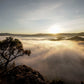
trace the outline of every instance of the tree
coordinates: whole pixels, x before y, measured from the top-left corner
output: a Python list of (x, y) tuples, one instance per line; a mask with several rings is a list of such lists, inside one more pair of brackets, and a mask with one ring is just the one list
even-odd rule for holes
[(5, 68), (6, 71), (7, 69), (8, 64), (18, 57), (26, 55), (30, 56), (31, 52), (30, 50), (24, 50), (23, 47), (22, 43), (17, 39), (13, 39), (12, 37), (8, 37), (4, 40), (0, 41), (0, 65), (3, 65)]

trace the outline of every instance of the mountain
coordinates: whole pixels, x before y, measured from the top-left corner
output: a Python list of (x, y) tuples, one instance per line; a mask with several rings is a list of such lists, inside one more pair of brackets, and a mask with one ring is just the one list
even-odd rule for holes
[(75, 36), (70, 38), (67, 40), (71, 40), (80, 41), (84, 41), (84, 38), (77, 36)]
[(73, 35), (78, 36), (76, 35), (84, 36), (84, 32), (80, 32), (82, 33), (64, 33), (52, 34), (44, 33), (32, 34), (17, 34), (5, 33), (0, 33), (0, 36), (20, 36), (24, 37), (31, 36), (55, 36), (60, 35), (58, 36), (62, 35), (60, 36), (65, 35), (66, 36), (67, 35), (68, 36)]

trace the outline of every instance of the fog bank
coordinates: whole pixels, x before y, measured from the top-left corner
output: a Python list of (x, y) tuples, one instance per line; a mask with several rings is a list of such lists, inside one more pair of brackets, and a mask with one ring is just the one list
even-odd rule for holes
[[(78, 41), (80, 42), (72, 41), (65, 40), (61, 41), (53, 41), (45, 40), (41, 40), (39, 36), (39, 38), (32, 37), (34, 38), (28, 37), (30, 38), (26, 37), (27, 38), (21, 37), (15, 37), (19, 39), (20, 39), (23, 44), (23, 47), (26, 49), (30, 49), (32, 53), (30, 57), (26, 56), (17, 58), (15, 61), (16, 61), (16, 64), (25, 64), (32, 67), (33, 68), (37, 70), (42, 74), (44, 75), (44, 77), (50, 80), (51, 78), (51, 80), (55, 79), (59, 79), (69, 81), (74, 83), (72, 84), (78, 84), (82, 81), (84, 80), (84, 42)], [(0, 40), (4, 39), (6, 37), (0, 37)]]
[(66, 41), (58, 41), (54, 42), (50, 41), (43, 41), (27, 40), (29, 41), (25, 40), (22, 40), (24, 47), (26, 50), (27, 48), (31, 49), (32, 53), (30, 57), (25, 56), (24, 58), (22, 57), (18, 58), (17, 61), (18, 59), (17, 63), (21, 64), (25, 64), (30, 66), (37, 70), (45, 76), (46, 78), (51, 79), (60, 79), (70, 81), (75, 81), (76, 83), (80, 83), (80, 81), (84, 80), (84, 43), (82, 42)]

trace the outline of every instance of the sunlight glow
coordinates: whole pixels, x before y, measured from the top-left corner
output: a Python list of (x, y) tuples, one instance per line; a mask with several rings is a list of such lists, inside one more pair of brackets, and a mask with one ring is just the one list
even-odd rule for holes
[(48, 30), (48, 32), (53, 34), (57, 33), (61, 33), (62, 31), (60, 26), (55, 24), (56, 25), (52, 25)]

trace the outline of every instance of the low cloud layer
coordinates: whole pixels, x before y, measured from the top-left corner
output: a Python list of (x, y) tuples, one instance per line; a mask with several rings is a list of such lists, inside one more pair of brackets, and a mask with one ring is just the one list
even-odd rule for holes
[(48, 41), (43, 41), (27, 40), (29, 41), (25, 40), (22, 40), (23, 44), (25, 49), (30, 48), (32, 52), (31, 56), (29, 57), (25, 56), (23, 59), (23, 57), (17, 58), (16, 62), (18, 63), (16, 64), (25, 64), (30, 66), (37, 70), (45, 76), (45, 78), (50, 79), (61, 79), (69, 81), (75, 81), (76, 83), (76, 84), (83, 80), (84, 80), (84, 48), (83, 43), (80, 42), (80, 43), (69, 41), (54, 41), (56, 42)]
[[(43, 74), (45, 78), (53, 80), (54, 79), (60, 79), (65, 80), (69, 82), (73, 82), (73, 84), (80, 84), (80, 82), (84, 80), (84, 42), (82, 41), (83, 42), (65, 41), (66, 40), (62, 41), (53, 41), (45, 40), (41, 40), (42, 38), (38, 37), (40, 38), (35, 37), (31, 38), (33, 37), (16, 37), (20, 39), (23, 44), (24, 48), (27, 49), (31, 49), (32, 53), (30, 57), (26, 56), (22, 57), (16, 59), (16, 64), (25, 64), (29, 66), (30, 66), (36, 70), (37, 70), (42, 74)], [(0, 40), (6, 39), (5, 38), (5, 36), (1, 37), (0, 36)], [(38, 39), (40, 40), (37, 40)]]

